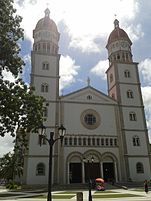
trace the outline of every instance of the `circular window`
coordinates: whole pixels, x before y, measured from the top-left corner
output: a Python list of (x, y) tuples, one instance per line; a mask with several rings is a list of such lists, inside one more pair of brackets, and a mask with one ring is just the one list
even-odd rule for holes
[(89, 129), (93, 129), (97, 128), (100, 124), (100, 116), (95, 110), (89, 109), (87, 110), (85, 110), (81, 115), (81, 122), (83, 126)]
[(96, 122), (96, 117), (92, 114), (86, 114), (84, 118), (85, 123), (88, 125), (94, 125)]

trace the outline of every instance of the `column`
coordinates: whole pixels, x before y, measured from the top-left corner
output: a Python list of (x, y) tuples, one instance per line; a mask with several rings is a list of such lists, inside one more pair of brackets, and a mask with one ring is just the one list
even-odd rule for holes
[(85, 173), (84, 162), (82, 160), (82, 183), (85, 183)]
[(115, 182), (119, 181), (118, 180), (117, 167), (117, 165), (115, 161), (114, 164), (114, 168), (115, 172), (114, 170), (115, 174)]
[(104, 175), (103, 174), (103, 162), (100, 162), (100, 167), (101, 175), (102, 179)]

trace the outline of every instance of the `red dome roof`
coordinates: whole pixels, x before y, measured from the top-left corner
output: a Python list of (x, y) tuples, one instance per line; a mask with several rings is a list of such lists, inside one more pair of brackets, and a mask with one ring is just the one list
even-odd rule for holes
[(50, 12), (49, 9), (46, 9), (45, 12), (45, 17), (39, 20), (37, 24), (35, 29), (36, 31), (39, 30), (47, 30), (52, 31), (58, 33), (57, 27), (55, 23), (52, 19), (51, 20), (49, 16)]
[(124, 40), (128, 41), (131, 45), (132, 43), (127, 34), (123, 29), (119, 28), (118, 20), (116, 20), (114, 21), (115, 27), (115, 28), (111, 33), (108, 39), (107, 46), (105, 47), (108, 47), (112, 42), (123, 39)]
[(43, 17), (45, 18), (40, 19), (37, 24), (35, 29), (38, 30), (49, 30), (57, 33), (58, 32), (57, 27), (54, 21), (52, 20), (48, 17)]

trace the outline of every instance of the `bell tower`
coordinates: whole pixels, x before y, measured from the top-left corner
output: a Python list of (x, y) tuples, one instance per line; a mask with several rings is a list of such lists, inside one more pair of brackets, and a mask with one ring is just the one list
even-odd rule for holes
[(132, 43), (127, 34), (124, 30), (119, 27), (119, 21), (115, 18), (114, 25), (114, 29), (109, 36), (108, 41), (106, 47), (108, 51), (109, 67), (106, 72), (107, 74), (108, 92), (109, 96), (118, 102), (120, 114), (120, 121), (122, 130), (121, 135), (121, 148), (124, 160), (125, 174), (123, 170), (123, 180), (129, 179), (133, 179), (134, 175), (133, 171), (136, 170), (137, 164), (142, 164), (145, 173), (145, 159), (150, 167), (149, 149), (149, 142), (144, 111), (144, 107), (142, 97), (139, 77), (138, 68), (138, 63), (133, 62), (131, 48)]
[[(45, 100), (44, 104), (43, 119), (44, 119), (43, 123), (46, 128), (46, 135), (48, 135), (48, 140), (50, 132), (54, 132), (56, 139), (58, 136), (58, 131), (57, 127), (59, 124), (59, 90), (59, 68), (60, 54), (57, 53), (59, 48), (58, 44), (60, 35), (58, 31), (57, 27), (54, 21), (50, 17), (50, 11), (47, 7), (44, 17), (38, 21), (34, 30), (33, 31), (33, 37), (34, 41), (33, 45), (33, 49), (31, 53), (31, 61), (32, 65), (31, 74), (31, 84), (35, 89), (35, 95), (43, 96)], [(39, 146), (38, 136), (33, 133), (29, 135), (29, 148), (25, 162), (25, 175), (26, 179), (25, 183), (31, 184), (33, 181), (42, 184), (48, 183), (47, 178), (48, 180), (48, 170), (49, 166), (48, 162), (49, 154), (48, 152), (49, 148), (49, 144), (43, 141), (43, 146)], [(58, 183), (58, 144), (56, 143), (54, 150), (52, 162), (53, 174), (52, 183)], [(34, 168), (36, 171), (36, 165), (43, 165), (44, 169), (46, 170), (46, 174), (42, 177), (34, 175), (31, 175)], [(56, 168), (55, 170), (54, 165)]]

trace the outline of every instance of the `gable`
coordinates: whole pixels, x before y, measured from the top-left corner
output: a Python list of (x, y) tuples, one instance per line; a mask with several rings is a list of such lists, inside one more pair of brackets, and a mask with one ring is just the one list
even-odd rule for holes
[(66, 95), (61, 97), (61, 100), (66, 102), (70, 101), (68, 102), (78, 102), (93, 103), (98, 104), (96, 103), (100, 104), (102, 103), (103, 104), (117, 104), (117, 102), (108, 96), (101, 92), (97, 90), (92, 87), (88, 86), (88, 87), (82, 89)]

